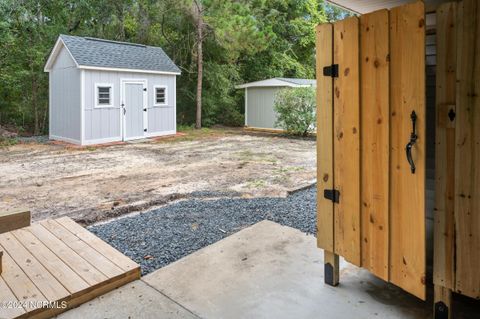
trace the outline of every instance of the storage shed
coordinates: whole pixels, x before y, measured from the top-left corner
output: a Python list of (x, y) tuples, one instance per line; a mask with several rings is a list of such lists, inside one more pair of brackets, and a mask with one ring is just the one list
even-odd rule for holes
[(180, 70), (165, 53), (161, 48), (137, 44), (86, 37), (60, 35), (45, 65), (45, 72), (49, 72), (49, 139), (64, 141), (80, 145), (89, 145), (176, 134), (176, 76), (180, 74)]
[(244, 84), (236, 86), (237, 89), (245, 89), (245, 126), (251, 128), (259, 129), (282, 130), (274, 124), (276, 123), (277, 115), (274, 109), (275, 97), (279, 90), (286, 88), (305, 87), (311, 87), (316, 85), (316, 81), (309, 79), (283, 78), (273, 78), (271, 79), (263, 80)]

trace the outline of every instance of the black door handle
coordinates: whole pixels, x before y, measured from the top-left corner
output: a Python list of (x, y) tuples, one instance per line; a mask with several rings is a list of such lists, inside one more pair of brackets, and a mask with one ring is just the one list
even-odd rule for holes
[(406, 148), (406, 152), (407, 160), (411, 168), (412, 175), (413, 173), (414, 175), (416, 168), (414, 161), (412, 157), (412, 149), (416, 142), (418, 138), (417, 134), (416, 133), (416, 124), (417, 116), (415, 112), (416, 111), (412, 111), (410, 118), (411, 118), (413, 127), (409, 142), (407, 143)]

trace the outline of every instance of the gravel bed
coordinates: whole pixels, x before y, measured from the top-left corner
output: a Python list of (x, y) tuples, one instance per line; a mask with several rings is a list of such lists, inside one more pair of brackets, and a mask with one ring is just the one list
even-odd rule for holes
[(29, 144), (27, 143), (32, 143), (45, 144), (49, 142), (49, 137), (46, 135), (42, 135), (44, 136), (35, 136), (23, 137), (19, 136), (15, 138), (19, 141), (19, 142)]
[(143, 275), (165, 266), (193, 252), (218, 241), (244, 228), (266, 219), (288, 226), (296, 228), (308, 234), (316, 234), (316, 187), (312, 186), (283, 198), (259, 198), (249, 199), (232, 197), (216, 199), (207, 199), (197, 198), (180, 201), (163, 207), (134, 216), (120, 219), (104, 224), (90, 226), (89, 230), (141, 265)]

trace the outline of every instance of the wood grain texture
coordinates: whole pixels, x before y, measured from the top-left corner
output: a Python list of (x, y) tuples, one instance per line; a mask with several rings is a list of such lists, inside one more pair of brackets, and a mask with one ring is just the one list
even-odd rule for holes
[[(426, 141), (425, 128), (425, 21), (423, 1), (394, 8), (390, 12), (390, 88), (391, 126), (390, 143), (391, 149), (390, 174), (390, 281), (405, 290), (424, 300), (426, 299), (425, 272), (426, 265), (425, 224), (425, 145)], [(406, 158), (405, 147), (409, 140), (412, 129), (412, 122), (410, 116), (412, 110), (416, 112), (418, 118), (416, 127), (418, 138), (412, 153), (417, 168), (415, 174), (411, 173), (410, 166)]]
[(7, 251), (14, 252), (11, 256), (12, 258), (28, 277), (42, 293), (47, 300), (62, 300), (68, 297), (69, 293), (55, 277), (10, 233), (11, 232), (0, 234), (0, 243)]
[[(9, 302), (18, 302), (18, 300), (11, 290), (7, 285), (2, 277), (0, 277), (0, 303), (5, 304)], [(25, 309), (22, 307), (0, 307), (0, 318), (15, 318), (22, 315), (26, 313)]]
[(55, 221), (100, 253), (117, 266), (123, 270), (127, 271), (135, 269), (139, 267), (138, 264), (115, 249), (81, 226), (75, 222), (71, 218), (65, 217), (60, 218), (55, 220)]
[(123, 272), (120, 268), (92, 247), (79, 238), (59, 224), (56, 220), (46, 220), (39, 223), (48, 230), (73, 250), (73, 251), (86, 260), (102, 273), (108, 278), (111, 278), (122, 274)]
[(24, 210), (14, 211), (0, 212), (0, 234), (13, 230), (29, 226), (31, 221), (31, 215), (30, 211)]
[[(452, 314), (452, 291), (449, 289), (435, 284), (434, 289), (434, 307), (437, 302), (443, 302), (448, 309), (448, 318), (450, 319)], [(434, 308), (434, 312), (435, 314), (435, 310)]]
[(57, 256), (52, 251), (30, 232), (24, 229), (21, 229), (11, 232), (14, 237), (45, 267), (69, 292), (71, 294), (75, 294), (81, 291), (89, 288), (89, 284), (86, 282)]
[(456, 93), (456, 52), (457, 48), (456, 33), (456, 25), (457, 3), (447, 3), (440, 6), (437, 10), (437, 35), (436, 39), (437, 47), (436, 90), (436, 135), (435, 158), (435, 198), (434, 221), (434, 265), (433, 280), (435, 285), (439, 285), (450, 289), (454, 289), (454, 275), (455, 223), (454, 219), (455, 205), (455, 119), (451, 121), (448, 115), (451, 110), (455, 111)]
[(480, 47), (480, 4), (475, 0), (465, 0), (458, 4), (457, 55), (456, 149), (455, 158), (455, 189), (456, 263), (455, 290), (465, 295), (475, 298), (480, 298), (480, 183)]
[(387, 282), (389, 278), (389, 169), (389, 53), (389, 15), (387, 9), (360, 16), (360, 28), (361, 106), (361, 192), (362, 266)]
[(17, 300), (24, 302), (24, 309), (29, 312), (35, 311), (39, 311), (43, 302), (48, 301), (45, 297), (20, 267), (16, 263), (4, 247), (0, 245), (0, 249), (4, 251), (4, 271), (1, 275), (6, 284), (14, 294)]
[(334, 231), (335, 253), (340, 255), (353, 264), (360, 266), (361, 262), (360, 225), (360, 107), (359, 84), (359, 20), (356, 16), (334, 23), (334, 64), (339, 63), (339, 76), (334, 79), (334, 148), (334, 188), (340, 191), (340, 202), (334, 205), (335, 225)]
[(30, 232), (46, 246), (60, 259), (66, 264), (85, 281), (91, 286), (95, 285), (107, 280), (107, 277), (87, 261), (75, 252), (72, 252), (72, 249), (45, 228), (39, 224), (33, 224), (31, 227), (25, 228)]
[(323, 24), (316, 27), (316, 63), (317, 95), (316, 99), (317, 103), (317, 206), (317, 246), (331, 252), (334, 252), (334, 205), (332, 201), (324, 198), (323, 193), (325, 189), (333, 189), (334, 185), (333, 162), (333, 103), (332, 99), (333, 83), (333, 79), (330, 77), (323, 76), (323, 67), (333, 64), (333, 26), (330, 24)]
[[(126, 256), (120, 257), (120, 253), (93, 235), (93, 237), (86, 235), (88, 231), (81, 227), (75, 227), (72, 220), (68, 218), (62, 218), (58, 222), (48, 221), (42, 221), (49, 229), (37, 224), (0, 235), (0, 250), (5, 252), (4, 259), (5, 267), (4, 271), (0, 276), (0, 302), (15, 301), (29, 302), (18, 308), (0, 308), (0, 318), (49, 318), (129, 282), (140, 278), (140, 267), (132, 261), (126, 261)], [(102, 269), (109, 273), (112, 269), (111, 265), (124, 269), (120, 272), (111, 273), (110, 278), (100, 273), (98, 269)], [(45, 307), (46, 302), (51, 303), (56, 302), (60, 307)], [(102, 267), (99, 263), (106, 263)], [(63, 239), (57, 238), (54, 233)]]

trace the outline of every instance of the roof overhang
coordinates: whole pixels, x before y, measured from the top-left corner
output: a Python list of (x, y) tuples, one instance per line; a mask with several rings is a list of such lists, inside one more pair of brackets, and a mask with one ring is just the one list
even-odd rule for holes
[(92, 70), (109, 71), (120, 72), (124, 72), (145, 73), (154, 74), (171, 75), (179, 75), (182, 73), (178, 72), (159, 71), (153, 70), (136, 69), (122, 68), (118, 68), (102, 67), (79, 65), (78, 67), (79, 69)]
[(281, 80), (276, 78), (271, 78), (273, 79), (262, 80), (243, 84), (235, 86), (236, 89), (241, 89), (253, 87), (310, 87), (310, 85), (302, 85), (289, 82)]
[[(363, 14), (383, 9), (390, 9), (394, 7), (414, 2), (414, 0), (365, 0), (361, 1), (355, 0), (325, 0), (334, 5), (357, 14)], [(452, 0), (425, 0), (426, 13), (435, 11), (436, 7), (442, 3), (447, 2)]]

